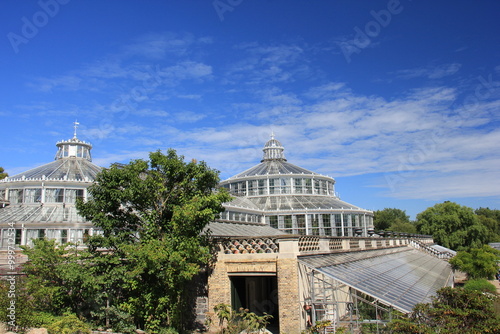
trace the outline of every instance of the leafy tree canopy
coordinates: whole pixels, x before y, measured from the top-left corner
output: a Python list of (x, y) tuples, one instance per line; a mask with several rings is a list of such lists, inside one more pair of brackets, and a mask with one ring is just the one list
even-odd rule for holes
[(469, 279), (493, 279), (498, 270), (498, 261), (500, 261), (500, 251), (497, 250), (485, 244), (482, 248), (474, 248), (467, 251), (459, 251), (449, 262), (454, 268), (466, 273)]
[(410, 222), (409, 217), (404, 210), (393, 208), (386, 208), (382, 210), (378, 210), (374, 212), (374, 225), (377, 230), (392, 230), (400, 232), (407, 232), (405, 231), (399, 231), (390, 227), (395, 226), (394, 228), (406, 226), (403, 224), (409, 224)]
[(479, 219), (480, 223), (484, 225), (489, 231), (491, 235), (489, 242), (500, 242), (500, 210), (485, 208), (480, 208), (475, 210), (475, 212)]
[(490, 236), (486, 227), (480, 223), (478, 216), (474, 213), (473, 209), (453, 202), (446, 201), (435, 205), (418, 214), (416, 224), (417, 230), (419, 233), (432, 235), (436, 243), (448, 248), (456, 250), (464, 250), (470, 248), (479, 248), (489, 240)]
[[(106, 292), (106, 303), (130, 314), (136, 323), (154, 332), (161, 326), (180, 327), (185, 313), (187, 300), (184, 296), (192, 290), (192, 279), (211, 258), (211, 247), (207, 235), (202, 232), (207, 224), (223, 211), (222, 203), (231, 199), (225, 190), (214, 191), (219, 181), (218, 172), (210, 168), (203, 162), (194, 161), (187, 163), (172, 149), (165, 155), (159, 151), (150, 153), (149, 161), (136, 160), (126, 165), (114, 165), (97, 176), (95, 184), (88, 188), (91, 198), (87, 203), (77, 202), (79, 213), (103, 231), (103, 235), (89, 238), (88, 243), (91, 260), (96, 263), (94, 270), (102, 285), (102, 290)], [(109, 251), (103, 252), (103, 247)]]
[(5, 178), (8, 177), (8, 173), (6, 173), (4, 172), (4, 168), (2, 167), (0, 167), (0, 180)]

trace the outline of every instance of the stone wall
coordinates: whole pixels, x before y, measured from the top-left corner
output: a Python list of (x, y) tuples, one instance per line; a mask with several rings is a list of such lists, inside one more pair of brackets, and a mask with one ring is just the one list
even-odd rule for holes
[(296, 258), (287, 258), (283, 259), (279, 259), (277, 263), (278, 292), (278, 296), (280, 324), (280, 333), (286, 333), (293, 334), (301, 332), (301, 325), (299, 297), (298, 266)]

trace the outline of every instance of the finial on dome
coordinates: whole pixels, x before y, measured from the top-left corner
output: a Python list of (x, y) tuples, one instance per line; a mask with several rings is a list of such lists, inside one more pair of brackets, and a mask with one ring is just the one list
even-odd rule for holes
[(77, 130), (78, 126), (80, 123), (76, 120), (75, 119), (74, 126), (74, 137), (72, 138), (76, 139), (77, 137)]

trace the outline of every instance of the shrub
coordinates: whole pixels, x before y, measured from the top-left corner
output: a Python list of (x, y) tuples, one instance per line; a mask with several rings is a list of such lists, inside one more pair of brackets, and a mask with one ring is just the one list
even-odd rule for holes
[(472, 290), (482, 292), (487, 292), (495, 294), (496, 292), (496, 287), (491, 283), (485, 279), (477, 279), (473, 280), (470, 280), (465, 283), (464, 288), (464, 289), (468, 290)]
[(79, 319), (76, 315), (72, 314), (67, 314), (63, 316), (59, 320), (49, 325), (47, 329), (49, 334), (90, 334), (91, 332), (90, 327), (84, 322)]

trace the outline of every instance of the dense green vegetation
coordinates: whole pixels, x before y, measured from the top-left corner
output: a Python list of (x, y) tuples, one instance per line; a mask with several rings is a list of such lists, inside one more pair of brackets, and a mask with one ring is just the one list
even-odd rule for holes
[(466, 273), (469, 279), (495, 279), (495, 275), (499, 269), (498, 263), (500, 262), (500, 251), (496, 250), (486, 244), (481, 248), (473, 248), (468, 251), (459, 251), (449, 262), (452, 266), (454, 268)]
[(474, 248), (481, 248), (482, 246), (492, 242), (500, 242), (500, 210), (494, 210), (487, 208), (474, 209), (451, 202), (446, 201), (428, 208), (417, 215), (415, 221), (411, 221), (403, 210), (392, 208), (387, 208), (380, 210), (374, 212), (374, 224), (376, 231), (385, 230), (397, 232), (413, 233), (432, 235), (436, 243), (445, 247), (455, 250), (468, 250)]
[(416, 227), (411, 223), (410, 218), (405, 211), (399, 209), (393, 208), (386, 208), (382, 210), (378, 210), (374, 212), (374, 226), (376, 230), (387, 230), (391, 231), (409, 233), (413, 233), (413, 234), (417, 232)]
[(500, 333), (500, 317), (495, 311), (494, 304), (498, 297), (494, 295), (468, 289), (447, 287), (439, 290), (433, 302), (428, 304), (418, 304), (406, 318), (392, 321), (389, 325), (387, 332), (391, 333), (410, 334), (431, 334), (435, 333), (452, 334), (477, 333)]

